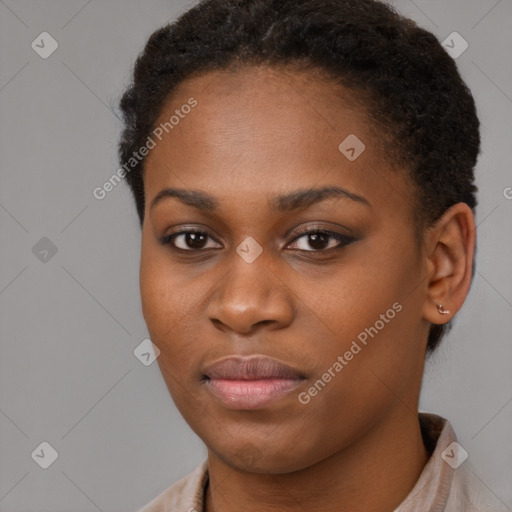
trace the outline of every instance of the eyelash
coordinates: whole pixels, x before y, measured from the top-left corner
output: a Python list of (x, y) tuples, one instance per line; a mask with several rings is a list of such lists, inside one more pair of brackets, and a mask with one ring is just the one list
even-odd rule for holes
[[(356, 239), (330, 230), (319, 228), (303, 228), (298, 230), (290, 243), (292, 243), (306, 235), (317, 234), (323, 234), (338, 241), (338, 245), (326, 249), (316, 250), (308, 250), (298, 249), (299, 251), (307, 253), (324, 253), (333, 250), (338, 250), (343, 248), (356, 241)], [(208, 250), (209, 249), (185, 249), (179, 248), (174, 245), (174, 239), (181, 235), (184, 235), (192, 233), (206, 235), (213, 240), (218, 243), (216, 240), (205, 231), (197, 229), (189, 229), (174, 233), (165, 236), (160, 239), (160, 244), (170, 246), (171, 249), (182, 253), (196, 253)]]

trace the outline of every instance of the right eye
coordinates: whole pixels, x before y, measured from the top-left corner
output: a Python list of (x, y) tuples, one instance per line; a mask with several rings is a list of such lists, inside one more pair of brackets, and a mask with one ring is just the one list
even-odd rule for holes
[(190, 229), (167, 235), (160, 240), (161, 245), (169, 245), (174, 250), (189, 252), (197, 252), (201, 250), (215, 248), (206, 246), (208, 239), (216, 240), (204, 231)]

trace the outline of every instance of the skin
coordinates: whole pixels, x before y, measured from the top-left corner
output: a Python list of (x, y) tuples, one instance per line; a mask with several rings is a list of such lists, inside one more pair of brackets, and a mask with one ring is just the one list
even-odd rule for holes
[[(348, 93), (313, 75), (274, 68), (252, 67), (234, 72), (210, 72), (183, 81), (165, 105), (157, 124), (165, 121), (192, 96), (199, 103), (147, 156), (144, 180), (146, 207), (142, 231), (140, 282), (143, 312), (152, 341), (162, 352), (157, 360), (170, 393), (185, 420), (207, 445), (210, 482), (206, 495), (206, 511), (392, 511), (405, 499), (429, 458), (421, 438), (417, 413), (429, 323), (447, 323), (460, 308), (469, 289), (475, 234), (473, 214), (466, 204), (453, 205), (417, 244), (412, 217), (416, 202), (408, 176), (384, 160), (381, 137)], [(258, 411), (227, 409), (209, 393), (201, 379), (203, 365), (234, 354), (271, 356), (303, 372), (307, 378), (294, 392)], [(359, 334), (376, 322), (397, 301), (403, 308), (308, 404), (299, 403), (298, 394), (309, 389), (350, 347)], [(297, 210), (280, 212), (270, 208), (268, 199), (300, 189), (335, 185), (365, 198), (370, 205), (341, 196), (328, 198)], [(168, 196), (151, 208), (152, 201), (165, 187), (204, 191), (215, 198), (219, 206), (213, 211), (202, 211)], [(305, 234), (296, 234), (298, 227), (322, 228), (356, 238), (354, 242), (337, 249), (338, 240), (327, 237), (321, 246)], [(164, 235), (187, 230), (194, 227), (208, 234), (202, 245), (190, 245), (183, 235), (173, 241), (183, 252), (158, 242)], [(356, 134), (367, 148), (355, 161), (349, 161), (337, 147), (349, 134)], [(235, 248), (251, 235), (264, 250), (252, 264), (241, 258)], [(443, 304), (450, 314), (440, 315), (436, 304)]]

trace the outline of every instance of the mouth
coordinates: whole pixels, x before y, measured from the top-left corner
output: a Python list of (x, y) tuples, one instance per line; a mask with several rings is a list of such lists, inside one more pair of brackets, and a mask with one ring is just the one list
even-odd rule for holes
[(253, 356), (249, 357), (233, 356), (218, 361), (205, 367), (202, 372), (204, 381), (208, 390), (225, 406), (232, 409), (254, 410), (266, 407), (283, 398), (297, 388), (307, 378), (301, 372), (275, 359), (262, 356)]

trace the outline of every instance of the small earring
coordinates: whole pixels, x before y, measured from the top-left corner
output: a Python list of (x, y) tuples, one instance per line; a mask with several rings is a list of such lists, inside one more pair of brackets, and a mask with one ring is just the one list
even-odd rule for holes
[(443, 305), (441, 304), (437, 304), (437, 308), (439, 313), (444, 315), (445, 314), (449, 314), (450, 312), (450, 310), (444, 309)]

